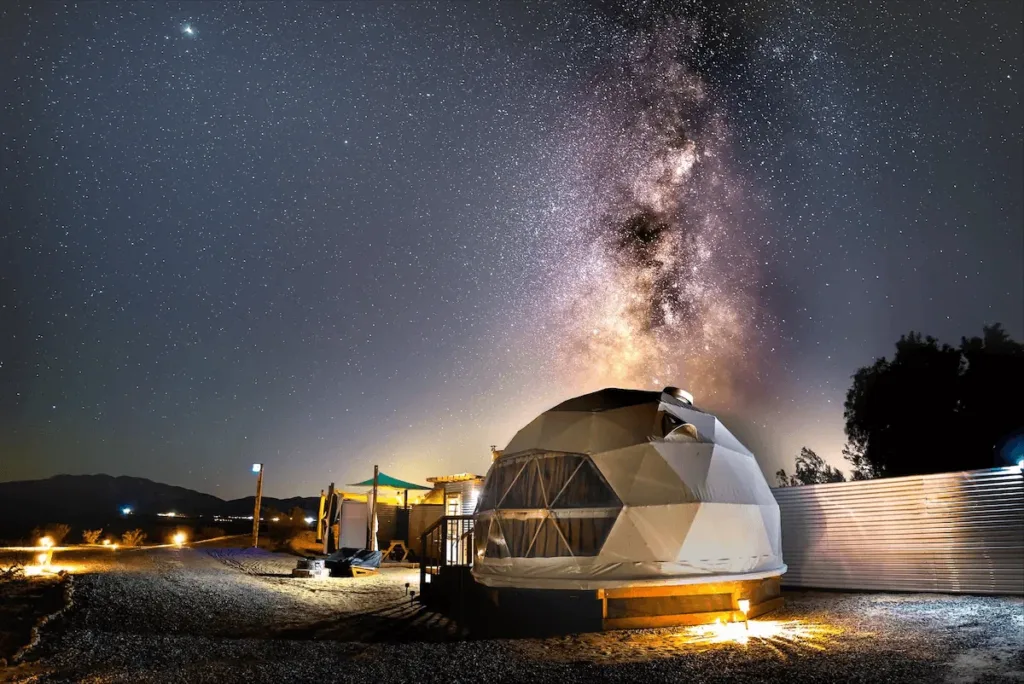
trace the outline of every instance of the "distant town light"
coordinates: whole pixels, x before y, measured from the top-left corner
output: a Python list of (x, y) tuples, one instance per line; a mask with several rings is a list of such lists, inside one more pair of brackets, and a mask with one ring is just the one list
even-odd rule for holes
[(177, 516), (176, 512), (171, 511), (170, 512), (160, 513), (157, 514), (158, 516), (163, 517), (170, 517), (172, 518)]
[(256, 463), (252, 464), (252, 472), (255, 473), (259, 473), (262, 469), (263, 465), (259, 463)]
[(53, 547), (54, 543), (53, 539), (49, 536), (45, 536), (39, 539), (38, 545), (44, 548), (48, 548)]
[(121, 508), (121, 514), (126, 516), (132, 514), (133, 510), (130, 506), (126, 506)]
[(107, 546), (111, 545), (111, 543), (112, 543), (110, 539), (105, 539), (102, 541), (102, 545)]
[(311, 524), (315, 521), (315, 517), (308, 516), (304, 518), (304, 519), (307, 524)]

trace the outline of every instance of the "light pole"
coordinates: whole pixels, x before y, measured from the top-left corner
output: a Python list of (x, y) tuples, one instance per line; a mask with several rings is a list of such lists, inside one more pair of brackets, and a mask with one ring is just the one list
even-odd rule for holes
[(258, 540), (260, 520), (260, 510), (262, 490), (264, 465), (260, 463), (254, 463), (251, 471), (257, 474), (257, 480), (256, 493), (254, 505), (252, 540), (252, 545), (255, 549), (258, 545)]

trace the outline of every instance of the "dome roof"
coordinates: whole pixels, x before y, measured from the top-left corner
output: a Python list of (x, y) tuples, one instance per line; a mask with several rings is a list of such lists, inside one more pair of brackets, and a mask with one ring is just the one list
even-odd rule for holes
[(611, 388), (570, 399), (541, 414), (516, 434), (488, 472), (477, 510), (475, 578), (487, 586), (589, 589), (648, 583), (665, 584), (760, 578), (783, 573), (778, 507), (754, 457), (714, 416), (694, 408), (687, 393), (671, 388), (658, 392)]

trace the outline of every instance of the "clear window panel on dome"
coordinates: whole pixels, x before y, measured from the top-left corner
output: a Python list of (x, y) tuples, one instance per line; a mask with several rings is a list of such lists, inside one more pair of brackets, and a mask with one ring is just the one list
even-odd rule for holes
[(500, 504), (500, 509), (528, 509), (545, 508), (546, 504), (541, 485), (541, 479), (537, 460), (534, 458), (529, 461), (519, 474)]
[(509, 558), (511, 555), (502, 533), (502, 529), (497, 520), (490, 520), (486, 529), (486, 534), (482, 537), (485, 541), (484, 552), (485, 557), (490, 558)]
[(542, 558), (565, 557), (573, 555), (560, 534), (554, 519), (549, 518), (541, 520), (541, 524), (534, 541), (528, 553), (528, 557)]
[(557, 516), (552, 521), (559, 529), (562, 536), (568, 542), (570, 551), (576, 556), (594, 556), (599, 553), (613, 526), (618, 512), (617, 510), (609, 510), (606, 515), (598, 517)]
[(525, 458), (494, 463), (486, 479), (485, 486), (480, 498), (478, 511), (495, 510), (526, 462)]
[(570, 454), (546, 454), (538, 456), (537, 460), (546, 494), (548, 505), (556, 498), (570, 478), (585, 459), (584, 455), (568, 453)]
[(478, 556), (484, 554), (487, 548), (491, 519), (486, 517), (477, 517), (474, 526), (474, 551)]
[(500, 525), (509, 554), (513, 557), (526, 557), (531, 545), (544, 518), (501, 518), (497, 521)]
[(607, 483), (591, 460), (587, 458), (571, 478), (568, 483), (551, 506), (555, 509), (574, 508), (602, 508), (621, 507), (621, 502)]

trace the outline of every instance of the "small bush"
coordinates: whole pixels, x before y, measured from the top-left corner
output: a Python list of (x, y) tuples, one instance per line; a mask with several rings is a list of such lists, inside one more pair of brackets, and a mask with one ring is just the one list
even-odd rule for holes
[(127, 547), (133, 547), (141, 545), (146, 540), (146, 534), (140, 529), (135, 529), (124, 532), (121, 538), (122, 544)]
[(308, 530), (304, 530), (297, 533), (287, 541), (286, 550), (292, 553), (302, 556), (313, 555), (322, 551), (322, 544), (316, 543), (316, 535), (314, 531)]
[(82, 536), (83, 542), (87, 544), (94, 544), (98, 543), (99, 539), (102, 534), (103, 530), (101, 529), (96, 529), (94, 530), (82, 530)]
[(32, 531), (32, 543), (35, 544), (40, 539), (47, 536), (51, 538), (54, 546), (60, 546), (71, 530), (71, 526), (61, 523), (56, 524), (49, 524), (41, 528), (37, 528)]
[(16, 563), (8, 567), (0, 567), (0, 581), (9, 581), (23, 578), (25, 575), (23, 566), (19, 563)]

